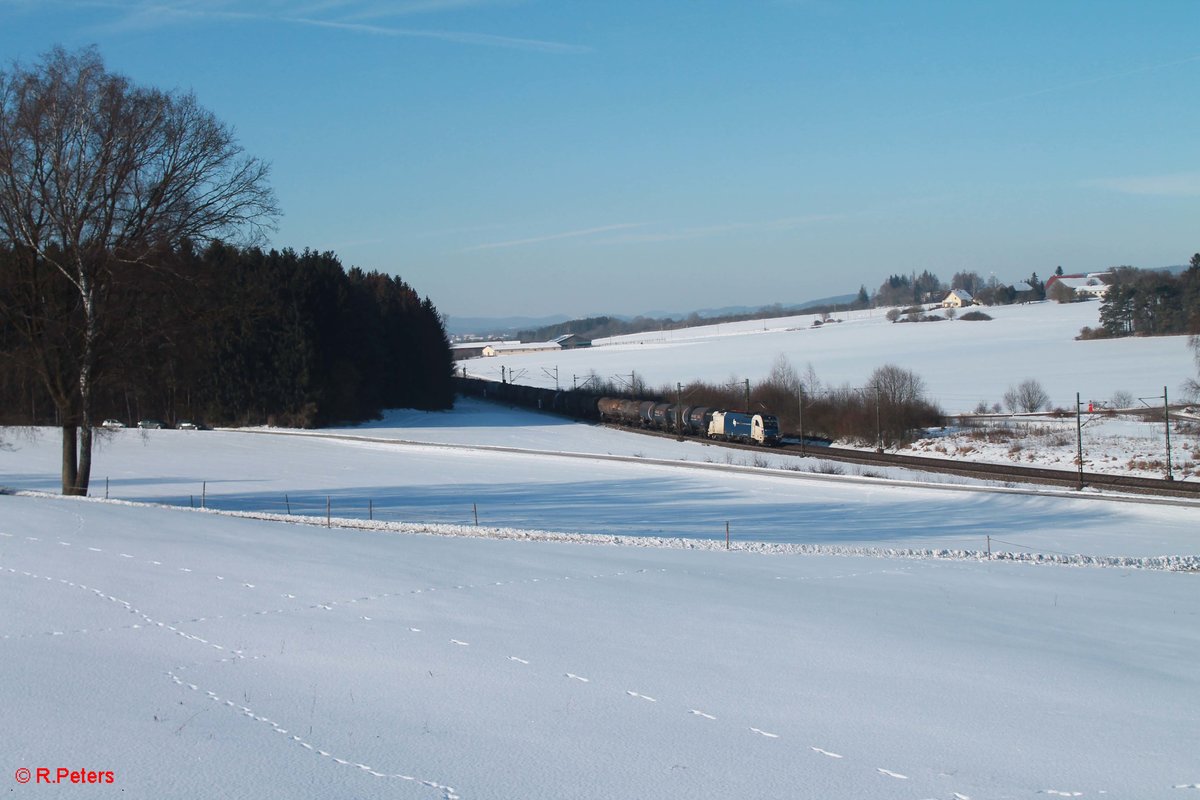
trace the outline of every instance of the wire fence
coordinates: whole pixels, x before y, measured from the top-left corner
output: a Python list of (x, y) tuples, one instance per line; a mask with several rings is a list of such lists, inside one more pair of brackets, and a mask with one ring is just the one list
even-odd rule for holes
[[(341, 520), (360, 520), (412, 524), (428, 524), (470, 526), (480, 526), (479, 507), (477, 503), (453, 507), (444, 506), (425, 514), (414, 515), (412, 507), (397, 508), (368, 497), (307, 493), (284, 493), (278, 496), (257, 495), (252, 498), (241, 496), (210, 495), (204, 482), (200, 494), (174, 499), (165, 497), (163, 504), (221, 511), (273, 514), (309, 519), (323, 517), (328, 528)], [(966, 537), (944, 537), (927, 533), (913, 533), (913, 544), (919, 541), (945, 549), (954, 549), (990, 557), (998, 544), (1021, 552), (1072, 556), (1076, 554), (1044, 547), (1003, 540), (989, 534)], [(687, 538), (724, 539), (727, 550), (735, 539), (746, 541), (780, 541), (779, 535), (761, 536), (752, 530), (742, 529), (740, 537), (731, 521), (726, 520), (723, 527), (704, 532), (680, 533), (668, 538)], [(627, 531), (595, 531), (602, 535), (640, 535)], [(801, 535), (795, 538), (799, 544), (806, 538)], [(511, 527), (505, 523), (499, 523), (499, 527)], [(661, 532), (645, 535), (663, 536)], [(106, 479), (106, 500), (109, 495)]]
[[(251, 512), (311, 518), (324, 517), (329, 526), (334, 519), (347, 519), (425, 524), (479, 525), (478, 504), (473, 503), (468, 507), (443, 507), (421, 518), (414, 516), (410, 507), (401, 509), (378, 503), (372, 498), (351, 497), (304, 493), (285, 493), (277, 497), (258, 495), (252, 498), (208, 494), (206, 484), (203, 484), (199, 496), (194, 494), (176, 499), (166, 498), (162, 502), (167, 505), (176, 505), (199, 509)], [(106, 485), (106, 500), (110, 496)]]

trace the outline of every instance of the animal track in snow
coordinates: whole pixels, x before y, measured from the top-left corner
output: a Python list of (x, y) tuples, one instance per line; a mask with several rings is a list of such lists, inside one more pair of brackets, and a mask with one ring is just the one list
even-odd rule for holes
[[(228, 651), (221, 645), (179, 629), (175, 624), (168, 625), (152, 619), (128, 603), (82, 585), (70, 584), (85, 590), (90, 591), (100, 597), (122, 605), (130, 612), (139, 617), (150, 626), (164, 628), (180, 636), (223, 652), (224, 657), (217, 659), (215, 663), (233, 662), (245, 658), (240, 651)], [(374, 596), (366, 596), (314, 605), (307, 605), (307, 609), (322, 608), (329, 610), (340, 603), (344, 604), (365, 602), (393, 597), (403, 597), (437, 590), (435, 586), (422, 589), (382, 593)], [(324, 756), (334, 760), (336, 764), (353, 766), (381, 778), (389, 777), (416, 781), (414, 777), (397, 774), (388, 774), (374, 769), (364, 764), (357, 763), (328, 754)], [(247, 709), (241, 711), (257, 721), (270, 724), (275, 732), (288, 736), (307, 749), (319, 752), (309, 744), (290, 734), (278, 725), (254, 714)], [(570, 580), (570, 576), (556, 578), (527, 579), (523, 581), (495, 582), (494, 586), (528, 584), (532, 583)], [(843, 755), (815, 746), (809, 746), (812, 751), (831, 759), (842, 759)], [(876, 768), (880, 774), (899, 780), (908, 780), (908, 776), (888, 769)], [(749, 731), (770, 739), (781, 739), (780, 734), (753, 727)], [(642, 699), (652, 703), (659, 703), (659, 699), (629, 690), (624, 690), (627, 696)], [(687, 709), (691, 715), (698, 716), (711, 721), (717, 720), (716, 716), (697, 709)], [(621, 572), (605, 575), (593, 575), (597, 579), (608, 577), (624, 577), (631, 574), (643, 573), (647, 570), (637, 570), (636, 573)], [(565, 675), (569, 679), (591, 684), (591, 679), (568, 671)], [(475, 589), (474, 584), (451, 584), (450, 587), (463, 591)], [(507, 656), (507, 660), (525, 665), (531, 663), (525, 659), (514, 656)], [(251, 612), (239, 616), (249, 616), (249, 613), (262, 614), (285, 613), (285, 609), (277, 609), (270, 611)], [(187, 622), (195, 622), (222, 618), (220, 615), (211, 617), (197, 617)], [(1061, 796), (1079, 796), (1079, 793), (1055, 792), (1049, 791), (1046, 793)], [(450, 638), (451, 643), (465, 647), (470, 646), (469, 642)], [(60, 630), (38, 635), (62, 635), (67, 632), (86, 632)], [(1181, 784), (1175, 788), (1187, 788), (1200, 789), (1200, 784)], [(954, 792), (955, 800), (968, 800), (968, 796)], [(253, 589), (257, 587), (255, 583), (241, 583), (244, 588)], [(291, 600), (297, 598), (294, 594), (284, 593), (281, 596)], [(124, 553), (112, 553), (125, 558), (134, 558), (134, 556)], [(52, 580), (52, 578), (25, 573), (31, 577)], [(410, 626), (409, 631), (419, 633), (421, 629)], [(208, 691), (208, 696), (215, 701), (220, 699)], [(221, 701), (227, 706), (237, 707), (229, 701)], [(182, 572), (192, 572), (186, 568), (175, 568)], [(448, 798), (452, 790), (443, 789)], [(422, 781), (425, 785), (437, 786), (437, 784)], [(161, 567), (163, 562), (149, 562)], [(216, 580), (224, 580), (224, 576), (217, 575)], [(295, 607), (292, 611), (303, 610)], [(836, 577), (856, 577), (850, 575)], [(137, 628), (142, 625), (127, 626)], [(501, 653), (495, 653), (494, 656), (499, 657)], [(657, 570), (654, 572), (665, 572), (665, 570)], [(370, 618), (359, 617), (365, 621)], [(34, 537), (27, 537), (38, 542)], [(104, 552), (94, 548), (98, 552)]]
[(810, 746), (812, 750), (818, 753), (834, 759), (840, 759), (844, 758), (842, 755), (828, 751), (816, 746)]
[[(141, 619), (151, 627), (164, 628), (182, 637), (220, 651), (233, 654), (219, 659), (218, 663), (246, 659), (241, 650), (228, 650), (222, 645), (188, 633), (173, 625), (155, 620), (127, 602), (94, 588), (59, 578), (59, 583), (90, 592), (100, 598), (117, 604)], [(415, 782), (442, 792), (446, 800), (457, 800), (458, 796), (452, 787), (433, 781), (420, 779), (399, 773), (390, 774), (377, 771), (366, 765), (334, 757), (330, 752), (316, 750), (311, 744), (302, 741), (299, 736), (290, 735), (291, 740), (334, 760), (337, 764), (354, 766), (376, 777), (397, 779)], [(239, 710), (247, 717), (271, 726), (274, 731), (282, 735), (289, 735), (288, 731), (272, 720), (256, 714), (250, 709), (221, 698), (211, 691), (205, 691), (205, 695), (211, 700)], [(32, 579), (53, 582), (54, 578), (29, 572), (19, 572), (11, 568), (4, 568), (10, 573), (23, 575)], [(183, 681), (176, 673), (167, 672), (174, 682), (193, 691), (201, 691), (197, 684)], [(54, 631), (50, 635), (63, 635), (63, 631)], [(136, 624), (128, 627), (139, 628), (143, 627)]]
[[(274, 720), (254, 713), (249, 707), (238, 705), (232, 701), (223, 699), (213, 692), (205, 690), (204, 694), (211, 701), (236, 710), (249, 719), (265, 724), (278, 734), (286, 736), (293, 742), (309, 750), (342, 766), (353, 766), (376, 777), (401, 780), (418, 783), (422, 785), (442, 792), (447, 800), (460, 800), (453, 787), (431, 780), (425, 780), (400, 773), (390, 773), (381, 772), (365, 764), (334, 756), (331, 752), (315, 747), (301, 737), (291, 733)], [(185, 682), (174, 672), (168, 670), (167, 674), (175, 684), (197, 692), (201, 691), (196, 684)]]

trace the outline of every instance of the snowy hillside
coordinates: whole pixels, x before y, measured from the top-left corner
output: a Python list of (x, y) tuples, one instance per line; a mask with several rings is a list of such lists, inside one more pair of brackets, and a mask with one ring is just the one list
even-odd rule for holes
[(824, 385), (862, 385), (874, 369), (888, 362), (914, 371), (925, 380), (930, 395), (951, 413), (972, 411), (980, 402), (999, 403), (1008, 388), (1029, 377), (1042, 383), (1056, 407), (1073, 408), (1077, 391), (1085, 400), (1107, 401), (1120, 391), (1137, 396), (1160, 394), (1164, 385), (1177, 398), (1183, 381), (1196, 375), (1185, 336), (1075, 341), (1081, 327), (1098, 325), (1098, 302), (1068, 304), (1041, 303), (986, 308), (992, 321), (969, 322), (958, 319), (933, 323), (889, 323), (882, 308), (837, 314), (839, 321), (813, 327), (814, 315), (741, 322), (674, 331), (654, 332), (599, 341), (590, 349), (473, 359), (459, 363), (472, 375), (499, 380), (501, 367), (518, 372), (518, 383), (553, 387), (556, 368), (560, 385), (570, 387), (593, 371), (605, 379), (637, 372), (651, 387), (669, 386), (695, 379), (723, 382), (735, 378), (764, 379), (777, 358), (784, 355), (802, 373), (810, 363)]
[[(469, 402), (450, 414), (400, 412), (373, 426), (309, 436), (259, 432), (119, 431), (97, 453), (96, 489), (124, 499), (174, 504), (178, 507), (0, 494), (0, 728), (12, 797), (497, 798), (996, 798), (1087, 797), (1182, 798), (1200, 787), (1200, 603), (1195, 568), (1197, 552), (1195, 504), (1154, 505), (1079, 495), (933, 486), (724, 463), (701, 444), (662, 441)], [(7, 433), (16, 449), (0, 452), (0, 486), (53, 490), (58, 446), (53, 437)], [(202, 495), (210, 508), (284, 512), (285, 495), (316, 524), (243, 518), (185, 508)], [(37, 769), (112, 771), (113, 785), (37, 784)], [(338, 527), (338, 513), (364, 520), (368, 503), (387, 531)], [(1064, 559), (1078, 566), (1009, 561), (1010, 557)], [(1106, 556), (1103, 568), (1061, 553)], [(724, 521), (732, 519), (733, 549), (724, 551)], [(328, 497), (335, 526), (322, 526)]]
[[(119, 431), (107, 437), (96, 455), (94, 494), (119, 499), (243, 511), (327, 515), (362, 519), (472, 525), (476, 514), (484, 526), (631, 536), (723, 540), (727, 521), (734, 540), (826, 545), (985, 550), (989, 534), (1021, 551), (1081, 553), (1096, 556), (1150, 556), (1200, 552), (1193, 533), (1196, 508), (1109, 501), (1063, 489), (1040, 495), (1030, 488), (964, 492), (961, 478), (871, 468), (870, 476), (824, 474), (821, 461), (774, 453), (744, 453), (696, 442), (654, 438), (464, 399), (452, 413), (399, 412), (375, 425), (325, 432)], [(11, 452), (0, 452), (0, 484), (27, 490), (56, 491), (60, 450), (53, 431), (46, 431)]]

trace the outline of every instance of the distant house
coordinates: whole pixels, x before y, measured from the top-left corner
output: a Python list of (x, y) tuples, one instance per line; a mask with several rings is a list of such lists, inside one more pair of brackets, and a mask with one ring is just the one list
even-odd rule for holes
[(952, 289), (941, 302), (942, 308), (960, 308), (973, 305), (975, 301), (972, 295), (967, 291), (963, 289)]
[(1033, 302), (1039, 299), (1039, 294), (1032, 284), (1027, 281), (1017, 281), (1009, 286), (1012, 292), (1011, 302), (1023, 303), (1028, 303)]
[(1060, 284), (1072, 290), (1076, 296), (1104, 298), (1109, 288), (1109, 282), (1112, 278), (1112, 273), (1104, 272), (1102, 273), (1095, 273), (1052, 276), (1047, 280), (1046, 285), (1047, 297), (1053, 285)]
[(582, 339), (572, 333), (557, 337), (552, 341), (558, 344), (561, 349), (575, 349), (589, 347), (592, 345), (591, 341)]
[(485, 350), (490, 347), (503, 344), (519, 344), (519, 342), (511, 341), (504, 342), (494, 341), (473, 341), (471, 342), (465, 342), (453, 343), (450, 345), (452, 354), (455, 360), (461, 360), (478, 357), (486, 355)]

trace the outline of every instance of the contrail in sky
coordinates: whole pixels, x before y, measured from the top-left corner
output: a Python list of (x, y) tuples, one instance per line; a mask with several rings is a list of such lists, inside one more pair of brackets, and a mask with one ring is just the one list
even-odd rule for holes
[(580, 237), (594, 234), (640, 227), (644, 227), (650, 223), (625, 223), (560, 233), (537, 237), (499, 242), (481, 244), (463, 250), (460, 252), (471, 252), (520, 246), (570, 238)]

